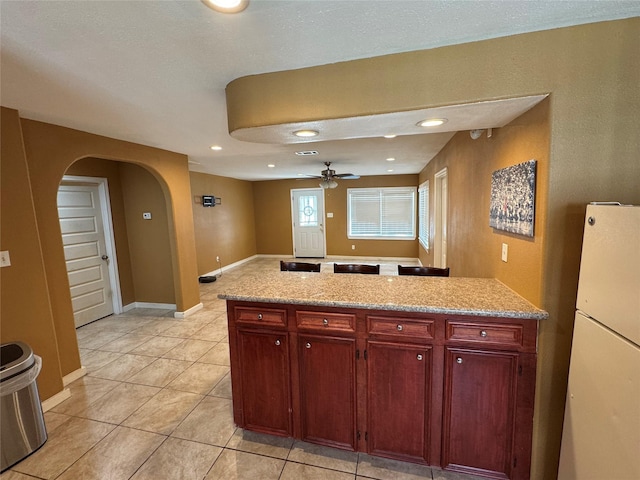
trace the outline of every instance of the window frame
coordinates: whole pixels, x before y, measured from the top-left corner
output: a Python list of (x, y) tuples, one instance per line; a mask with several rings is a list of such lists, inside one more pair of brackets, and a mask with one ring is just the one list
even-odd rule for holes
[(418, 186), (418, 239), (421, 246), (428, 252), (431, 244), (429, 242), (430, 228), (429, 196), (430, 192), (429, 180), (427, 180)]
[[(402, 240), (415, 241), (417, 233), (416, 229), (417, 197), (417, 188), (414, 186), (400, 186), (398, 187), (384, 187), (350, 188), (347, 189), (347, 238), (353, 240)], [(379, 222), (379, 234), (358, 234), (353, 232), (352, 203), (354, 200), (354, 193), (356, 197), (358, 193), (365, 194), (378, 193), (380, 201), (378, 207), (380, 215)], [(399, 192), (406, 194), (406, 200), (411, 199), (411, 208), (410, 217), (411, 233), (401, 236), (385, 232), (383, 227), (384, 221), (383, 203), (382, 201), (386, 194), (390, 197), (392, 194), (397, 196)], [(405, 219), (409, 221), (409, 214)]]

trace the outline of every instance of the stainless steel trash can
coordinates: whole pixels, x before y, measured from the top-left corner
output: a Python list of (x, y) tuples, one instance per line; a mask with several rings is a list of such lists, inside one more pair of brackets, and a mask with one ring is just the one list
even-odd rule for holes
[(29, 346), (21, 342), (15, 342), (0, 345), (0, 472), (4, 471), (25, 458), (43, 445), (47, 439), (47, 434), (37, 387), (36, 380), (41, 368), (41, 358), (35, 355)]

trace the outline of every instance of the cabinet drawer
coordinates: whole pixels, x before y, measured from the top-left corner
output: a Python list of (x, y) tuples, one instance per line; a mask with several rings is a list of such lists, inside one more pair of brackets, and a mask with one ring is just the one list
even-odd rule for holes
[(304, 330), (342, 332), (355, 332), (356, 318), (354, 314), (328, 313), (320, 312), (298, 311), (296, 314), (297, 327)]
[(246, 324), (262, 326), (279, 327), (286, 327), (286, 310), (266, 308), (263, 309), (259, 308), (237, 307), (234, 310), (236, 323), (241, 324)]
[(523, 347), (523, 326), (516, 324), (493, 324), (471, 323), (455, 321), (447, 321), (446, 334), (446, 340), (470, 342), (484, 344), (488, 344), (519, 348)]
[(423, 320), (409, 319), (394, 317), (389, 317), (367, 316), (368, 333), (372, 335), (377, 335), (392, 336), (398, 338), (402, 338), (405, 340), (430, 340), (434, 338), (434, 320)]

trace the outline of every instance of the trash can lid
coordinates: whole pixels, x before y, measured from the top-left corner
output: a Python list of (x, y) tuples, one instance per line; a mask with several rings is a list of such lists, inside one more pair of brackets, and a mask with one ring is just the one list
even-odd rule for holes
[(7, 380), (31, 368), (35, 365), (35, 360), (32, 349), (26, 344), (17, 340), (16, 342), (8, 343), (0, 345), (0, 382)]

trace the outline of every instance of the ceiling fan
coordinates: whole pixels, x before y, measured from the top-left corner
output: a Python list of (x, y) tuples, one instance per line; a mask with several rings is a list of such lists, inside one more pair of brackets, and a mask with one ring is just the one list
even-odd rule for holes
[(324, 162), (326, 169), (321, 171), (321, 176), (314, 176), (311, 178), (317, 178), (321, 179), (320, 186), (324, 189), (332, 189), (337, 187), (336, 179), (359, 179), (361, 176), (348, 173), (340, 174), (336, 174), (335, 170), (330, 168), (331, 162)]

